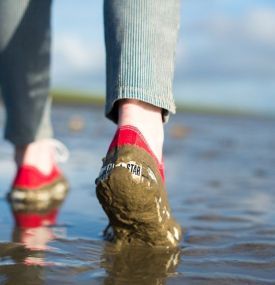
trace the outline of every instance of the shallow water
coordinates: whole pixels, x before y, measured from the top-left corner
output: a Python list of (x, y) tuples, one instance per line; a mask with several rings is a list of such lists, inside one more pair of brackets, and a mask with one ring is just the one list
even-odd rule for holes
[[(53, 113), (56, 135), (60, 139), (70, 148), (71, 154), (70, 162), (62, 166), (71, 186), (69, 195), (60, 211), (57, 225), (22, 231), (14, 228), (12, 216), (5, 197), (14, 173), (14, 166), (11, 162), (12, 150), (9, 144), (0, 139), (0, 284), (174, 284), (275, 284), (275, 121), (256, 118), (182, 114), (172, 117), (166, 128), (165, 156), (166, 160), (167, 187), (173, 212), (184, 230), (184, 238), (179, 249), (171, 251), (142, 248), (117, 250), (113, 245), (102, 240), (101, 233), (107, 222), (106, 218), (95, 197), (94, 179), (97, 175), (115, 126), (104, 119), (101, 110), (91, 110), (87, 108), (55, 107)], [(0, 108), (0, 129), (3, 129), (3, 110)]]

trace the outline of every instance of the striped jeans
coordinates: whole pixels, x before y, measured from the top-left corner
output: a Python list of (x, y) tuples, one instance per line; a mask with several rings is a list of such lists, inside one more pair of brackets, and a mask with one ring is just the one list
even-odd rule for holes
[[(140, 100), (162, 108), (165, 121), (170, 113), (175, 113), (175, 107), (172, 88), (175, 49), (179, 25), (179, 0), (104, 0), (104, 17), (106, 56), (106, 78), (107, 88), (105, 113), (108, 118), (116, 122), (118, 117), (117, 101), (124, 98)], [(49, 81), (51, 34), (50, 24), (51, 12), (51, 0), (10, 0), (8, 1), (0, 1), (0, 81), (2, 94), (7, 116), (6, 121), (5, 138), (16, 145), (24, 145), (36, 140), (53, 136), (50, 118), (51, 99), (49, 95)]]

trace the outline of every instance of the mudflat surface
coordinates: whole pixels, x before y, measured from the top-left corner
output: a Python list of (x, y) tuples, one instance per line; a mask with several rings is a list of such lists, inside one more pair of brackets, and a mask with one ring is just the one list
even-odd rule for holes
[[(206, 115), (179, 114), (171, 118), (170, 122), (166, 127), (165, 157), (168, 194), (174, 215), (180, 223), (184, 232), (184, 238), (178, 250), (170, 251), (149, 250), (145, 248), (116, 250), (112, 245), (102, 240), (101, 233), (107, 222), (106, 218), (95, 196), (94, 180), (98, 174), (101, 162), (115, 129), (114, 125), (103, 118), (102, 110), (80, 107), (60, 107), (53, 108), (53, 120), (57, 137), (69, 147), (71, 154), (69, 162), (62, 166), (71, 186), (70, 193), (61, 209), (56, 226), (33, 230), (24, 235), (16, 232), (11, 214), (5, 196), (14, 174), (14, 166), (12, 162), (12, 147), (0, 138), (0, 284), (174, 284), (218, 284), (275, 284), (275, 124), (275, 120), (244, 117), (229, 117)], [(0, 131), (3, 131), (4, 111), (0, 106)]]

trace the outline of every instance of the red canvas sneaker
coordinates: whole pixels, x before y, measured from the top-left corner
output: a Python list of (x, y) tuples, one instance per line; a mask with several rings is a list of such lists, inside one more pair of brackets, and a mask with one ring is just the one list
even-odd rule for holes
[[(39, 171), (36, 167), (27, 165), (21, 165), (18, 169), (14, 180), (11, 187), (11, 190), (8, 194), (8, 199), (11, 205), (12, 210), (15, 215), (15, 218), (16, 222), (23, 219), (16, 217), (19, 212), (22, 217), (27, 214), (34, 213), (33, 216), (38, 215), (38, 218), (34, 218), (30, 220), (39, 220), (42, 216), (47, 218), (47, 213), (48, 213), (62, 203), (66, 196), (68, 191), (68, 183), (58, 167), (54, 165), (51, 172), (46, 175)], [(67, 160), (69, 153), (66, 147), (59, 141), (51, 139), (50, 142), (55, 148), (55, 153), (56, 161), (63, 161)], [(52, 221), (55, 214), (50, 214), (48, 219)], [(39, 224), (39, 221), (34, 223)]]
[(68, 189), (68, 183), (56, 165), (49, 175), (45, 175), (34, 167), (25, 165), (20, 167), (12, 185), (10, 193), (9, 192), (8, 197), (16, 225), (21, 228), (28, 228), (37, 227), (55, 224), (58, 211), (58, 209), (67, 195)]
[(22, 165), (18, 170), (16, 176), (12, 185), (11, 191), (9, 195), (11, 201), (30, 201), (28, 202), (37, 201), (48, 201), (52, 199), (56, 200), (63, 199), (68, 187), (66, 180), (57, 166), (54, 166), (50, 174), (49, 175), (45, 175), (38, 170), (34, 166)]
[(66, 180), (57, 166), (54, 166), (50, 174), (49, 175), (45, 175), (38, 170), (32, 166), (22, 165), (18, 170), (10, 191), (8, 195), (8, 199), (11, 204), (14, 211), (43, 211), (48, 210), (49, 206), (53, 204), (58, 203), (64, 199), (67, 193), (68, 189), (68, 184)]
[(142, 134), (135, 127), (129, 126), (124, 126), (118, 129), (110, 146), (102, 167), (99, 176), (96, 180), (96, 194), (110, 222), (104, 234), (107, 239), (122, 243), (135, 244), (146, 244), (152, 246), (176, 247), (181, 239), (181, 228), (172, 217), (165, 188), (164, 170), (163, 163), (159, 163)]

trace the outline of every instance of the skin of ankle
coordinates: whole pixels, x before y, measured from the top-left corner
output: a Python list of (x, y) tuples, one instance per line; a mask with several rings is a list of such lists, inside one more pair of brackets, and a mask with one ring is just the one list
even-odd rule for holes
[(160, 163), (162, 160), (162, 151), (164, 138), (164, 134), (162, 118), (162, 109), (147, 103), (137, 100), (128, 99), (124, 99), (119, 101), (119, 112), (118, 127), (129, 125), (136, 127), (143, 135), (155, 155)]
[(15, 162), (18, 168), (22, 165), (34, 166), (35, 167), (40, 171), (45, 174), (49, 174), (51, 171), (53, 167), (55, 162), (53, 149), (51, 144), (46, 139), (44, 140), (39, 140), (23, 146), (16, 146), (15, 149)]

